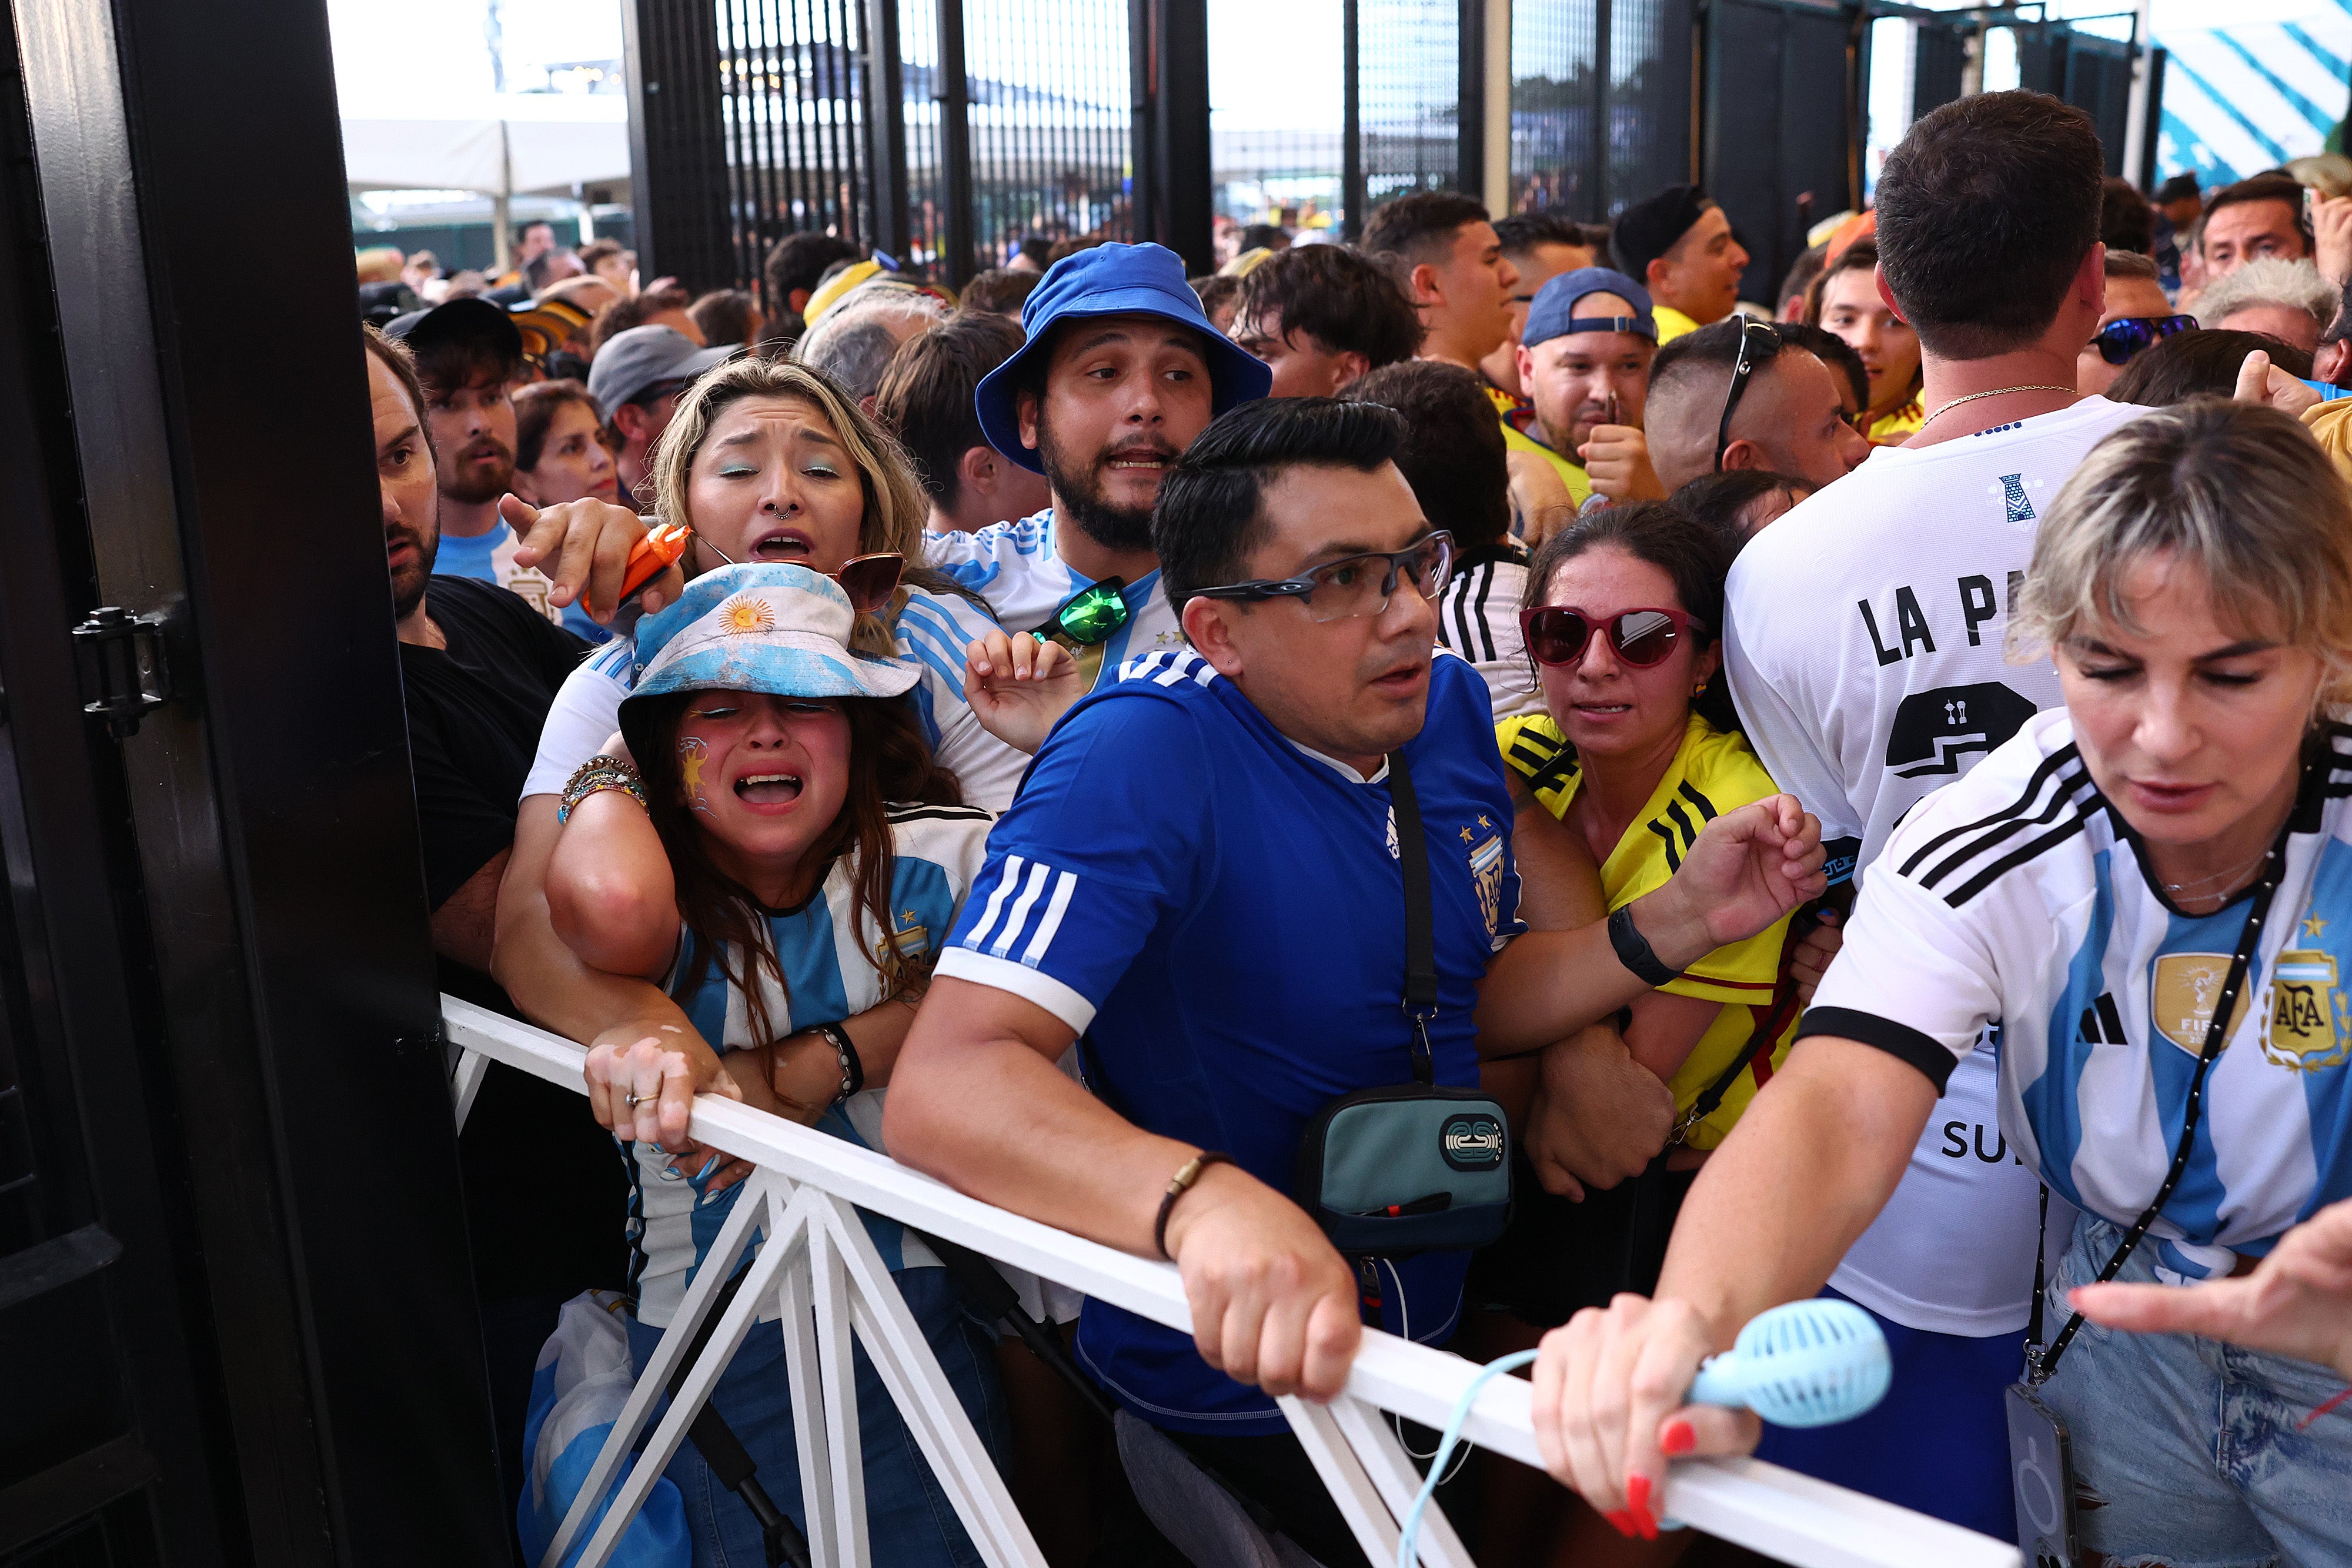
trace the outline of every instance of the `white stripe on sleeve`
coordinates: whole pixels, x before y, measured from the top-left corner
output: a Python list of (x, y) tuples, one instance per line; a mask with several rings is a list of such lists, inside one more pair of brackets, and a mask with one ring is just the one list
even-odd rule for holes
[(1054, 893), (1045, 915), (1020, 960), (1025, 967), (1035, 967), (1047, 951), (1058, 929), (1072, 897), (1077, 879), (1074, 873), (1066, 871), (1058, 873)]
[(964, 940), (963, 946), (977, 951), (994, 927), (1008, 892), (1019, 879), (1024, 862), (1019, 855), (1008, 855), (1001, 871), (999, 881), (985, 907), (982, 920)]
[(1021, 934), (1029, 915), (1043, 892), (1050, 868), (1042, 862), (1032, 862), (1030, 873), (1020, 895), (1013, 906), (1004, 926), (997, 939), (987, 950), (992, 956), (1004, 958)]

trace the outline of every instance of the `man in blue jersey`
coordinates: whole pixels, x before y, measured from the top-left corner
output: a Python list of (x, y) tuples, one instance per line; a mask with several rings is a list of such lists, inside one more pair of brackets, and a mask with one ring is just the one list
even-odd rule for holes
[(1085, 689), (1129, 657), (1183, 645), (1183, 632), (1161, 592), (1150, 528), (1153, 504), (1167, 470), (1216, 413), (1267, 393), (1268, 368), (1214, 330), (1173, 253), (1159, 246), (1109, 244), (1083, 251), (1056, 263), (1024, 305), (1024, 345), (979, 382), (975, 401), (981, 429), (995, 450), (1048, 480), (1052, 506), (1020, 521), (932, 536), (930, 561), (982, 598), (1008, 632), (1032, 631), (1061, 642), (1076, 654)]
[[(1327, 1565), (1357, 1561), (1351, 1539), (1268, 1395), (1335, 1395), (1360, 1338), (1359, 1279), (1286, 1193), (1300, 1134), (1323, 1105), (1354, 1090), (1411, 1082), (1411, 1023), (1402, 1009), (1406, 911), (1390, 777), (1403, 763), (1426, 833), (1439, 1002), (1427, 1031), (1438, 1085), (1475, 1084), (1480, 1053), (1515, 1053), (1557, 1041), (1644, 989), (1628, 962), (1655, 975), (1761, 929), (1822, 886), (1817, 829), (1786, 796), (1718, 817), (1668, 886), (1638, 904), (1619, 927), (1525, 933), (1509, 833), (1513, 819), (1483, 684), (1466, 663), (1432, 653), (1451, 540), (1433, 530), (1393, 461), (1399, 417), (1377, 404), (1298, 398), (1247, 403), (1208, 427), (1163, 484), (1152, 530), (1165, 594), (1192, 646), (1140, 653), (1120, 665), (1056, 727), (998, 829), (894, 1075), (886, 1134), (896, 1155), (989, 1201), (1181, 1269), (1196, 1330), (1191, 1338), (1095, 1301), (1081, 1320), (1079, 1356), (1131, 1415), (1155, 1425), (1271, 1511), (1286, 1533)], [(1451, 1337), (1467, 1256), (1442, 1253), (1377, 1266), (1380, 1326), (1429, 1343)], [(1081, 1032), (1096, 1100), (1054, 1066)]]

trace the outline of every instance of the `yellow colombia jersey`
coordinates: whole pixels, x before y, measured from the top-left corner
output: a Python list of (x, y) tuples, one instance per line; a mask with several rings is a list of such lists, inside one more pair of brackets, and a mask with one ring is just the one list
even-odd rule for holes
[(1915, 396), (1907, 402), (1882, 416), (1870, 425), (1865, 436), (1874, 446), (1899, 444), (1924, 426), (1925, 417), (1919, 399)]
[[(1606, 902), (1612, 911), (1664, 885), (1708, 819), (1780, 792), (1742, 736), (1721, 733), (1695, 713), (1689, 719), (1683, 745), (1640, 815), (1599, 870)], [(1740, 1052), (1760, 1020), (1769, 1014), (1778, 987), (1790, 923), (1785, 918), (1756, 937), (1717, 950), (1660, 990), (1725, 1005), (1670, 1083), (1679, 1113), (1686, 1112)], [(1504, 760), (1556, 817), (1564, 815), (1580, 781), (1580, 772), (1553, 718), (1542, 715), (1504, 721), (1496, 729)], [(1685, 1143), (1696, 1150), (1719, 1145), (1759, 1088), (1783, 1061), (1795, 1034), (1797, 1013), (1793, 1008), (1778, 1039), (1730, 1085), (1717, 1111), (1691, 1132)]]

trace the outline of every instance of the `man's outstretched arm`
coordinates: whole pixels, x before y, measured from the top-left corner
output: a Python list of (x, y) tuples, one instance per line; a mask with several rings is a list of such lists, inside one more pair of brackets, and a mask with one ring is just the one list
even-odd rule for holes
[[(1201, 1150), (1141, 1130), (1100, 1103), (1054, 1065), (1076, 1038), (1071, 1025), (1026, 998), (973, 980), (935, 978), (898, 1060), (886, 1106), (885, 1138), (893, 1156), (984, 1201), (1131, 1253), (1156, 1258), (1153, 1228), (1170, 1179)], [(1201, 1354), (1213, 1366), (1274, 1394), (1329, 1399), (1340, 1389), (1361, 1337), (1353, 1277), (1322, 1233), (1296, 1204), (1234, 1166), (1209, 1166), (1171, 1208), (1166, 1245), (1183, 1279)]]

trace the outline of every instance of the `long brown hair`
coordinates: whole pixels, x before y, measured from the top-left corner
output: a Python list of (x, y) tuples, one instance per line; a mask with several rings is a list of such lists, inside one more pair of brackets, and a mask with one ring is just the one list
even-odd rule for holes
[[(782, 965), (770, 936), (765, 907), (747, 888), (720, 870), (709, 855), (705, 830), (685, 801), (676, 741), (681, 719), (699, 693), (688, 690), (648, 698), (625, 707), (621, 727), (644, 780), (648, 814), (671, 862), (680, 917), (698, 939), (685, 983), (688, 992), (700, 985), (711, 962), (742, 993), (753, 1047), (773, 1045), (781, 1037), (768, 1015), (758, 977), (761, 968), (785, 992)], [(938, 766), (913, 714), (904, 700), (849, 697), (839, 700), (850, 727), (848, 788), (841, 812), (806, 854), (821, 865), (851, 854), (858, 908), (880, 936), (880, 946), (863, 955), (881, 977), (886, 1000), (919, 992), (928, 979), (929, 962), (905, 963), (889, 939), (896, 930), (891, 893), (895, 857), (889, 812), (894, 804), (962, 805), (954, 776)], [(740, 970), (725, 955), (726, 943), (743, 955)]]

